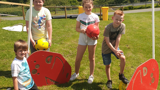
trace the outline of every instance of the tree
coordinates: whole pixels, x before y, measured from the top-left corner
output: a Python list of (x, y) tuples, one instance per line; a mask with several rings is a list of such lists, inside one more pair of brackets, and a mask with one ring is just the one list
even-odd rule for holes
[(102, 5), (109, 4), (107, 3), (111, 0), (94, 0), (94, 5)]
[(70, 5), (69, 2), (69, 0), (45, 0), (44, 6), (45, 4), (45, 6), (48, 5), (52, 5), (59, 6), (63, 6)]
[(114, 0), (115, 4), (121, 4), (125, 2), (127, 0)]
[(9, 2), (21, 3), (25, 3), (29, 0), (5, 0)]
[(79, 4), (77, 0), (69, 0), (70, 5), (73, 5), (71, 6), (75, 5), (74, 6), (77, 5)]
[(148, 0), (140, 0), (140, 2), (145, 2), (145, 6), (146, 8), (147, 1)]
[(129, 0), (130, 2), (130, 4), (131, 2), (133, 7), (134, 5), (135, 0)]

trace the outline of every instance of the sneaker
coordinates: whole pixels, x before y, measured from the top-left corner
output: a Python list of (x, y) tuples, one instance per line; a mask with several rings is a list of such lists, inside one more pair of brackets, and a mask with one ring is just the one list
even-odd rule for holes
[(106, 86), (110, 89), (112, 89), (112, 80), (108, 80), (106, 85), (108, 85)]
[(128, 84), (129, 82), (127, 78), (125, 78), (124, 74), (119, 74), (119, 80), (122, 80), (123, 83)]
[(75, 79), (79, 76), (79, 72), (78, 74), (75, 73), (71, 76), (70, 81), (76, 80)]
[(89, 84), (92, 84), (94, 78), (91, 74), (91, 76), (89, 76), (88, 81)]

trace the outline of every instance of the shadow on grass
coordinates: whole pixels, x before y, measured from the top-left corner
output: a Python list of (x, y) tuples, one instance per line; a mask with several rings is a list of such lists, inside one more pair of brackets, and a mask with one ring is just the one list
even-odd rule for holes
[[(70, 81), (67, 83), (56, 85), (59, 87), (67, 87), (71, 86), (74, 90), (84, 90), (82, 89), (89, 90), (103, 90), (100, 86), (100, 85), (104, 85), (105, 84), (106, 85), (106, 83), (100, 83), (102, 82), (96, 83), (98, 82), (93, 82), (92, 84), (88, 84), (87, 80), (89, 79), (77, 79), (73, 81)], [(120, 89), (113, 88), (111, 89), (110, 90), (118, 90)], [(79, 82), (74, 84), (73, 83), (73, 82)], [(110, 89), (106, 89), (108, 90)], [(107, 87), (108, 86), (106, 86), (106, 87)]]
[(72, 82), (69, 81), (68, 83), (60, 84), (56, 85), (59, 87), (68, 87), (72, 85)]
[(0, 71), (0, 76), (3, 76), (8, 78), (12, 78), (11, 73), (11, 71)]
[(1, 89), (6, 90), (14, 90), (14, 87), (4, 87), (0, 88), (0, 90), (3, 90)]
[(114, 89), (110, 89), (113, 90), (120, 90), (118, 89), (112, 88)]
[(102, 88), (98, 85), (104, 84), (102, 83), (97, 83), (93, 82), (92, 84), (88, 84), (87, 82), (81, 82), (79, 83), (73, 84), (71, 87), (75, 90), (84, 90), (82, 89), (87, 90), (102, 90)]
[[(72, 85), (71, 87), (75, 90), (105, 90), (101, 87), (100, 86), (100, 85), (104, 85), (106, 83), (98, 82), (100, 83), (93, 82), (92, 84), (88, 84), (88, 82), (80, 82), (82, 83), (77, 83)], [(113, 88), (111, 89), (106, 89), (109, 90), (120, 90), (118, 89)]]

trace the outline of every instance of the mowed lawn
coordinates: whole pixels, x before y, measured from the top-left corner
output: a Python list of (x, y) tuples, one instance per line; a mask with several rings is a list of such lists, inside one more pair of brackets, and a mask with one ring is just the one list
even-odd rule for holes
[[(139, 65), (152, 58), (152, 13), (150, 12), (145, 12), (143, 13), (139, 13), (125, 14), (124, 22), (126, 25), (126, 30), (124, 36), (123, 34), (121, 40), (120, 45), (120, 49), (122, 49), (123, 50), (126, 57), (126, 65), (124, 73), (126, 77), (130, 80), (136, 69)], [(89, 76), (89, 67), (88, 50), (86, 50), (85, 54), (84, 54), (80, 69), (80, 75), (77, 80), (60, 85), (52, 85), (40, 87), (37, 87), (42, 90), (109, 90), (106, 86), (107, 78), (105, 72), (105, 67), (102, 60), (101, 53), (101, 48), (103, 37), (103, 33), (105, 26), (112, 22), (111, 16), (109, 16), (109, 20), (105, 21), (101, 20), (100, 23), (100, 36), (98, 40), (98, 44), (97, 44), (95, 60), (96, 64), (95, 63), (94, 82), (91, 84), (87, 84), (87, 80)], [(52, 22), (53, 28), (52, 41), (52, 45), (50, 51), (62, 54), (66, 60), (67, 60), (70, 65), (72, 69), (72, 74), (75, 72), (74, 67), (77, 49), (79, 34), (75, 29), (76, 23), (76, 19), (53, 19)], [(13, 58), (14, 60), (15, 54), (13, 48), (13, 43), (19, 39), (21, 39), (27, 41), (27, 33), (25, 32), (16, 32), (3, 30), (2, 27), (11, 26), (15, 25), (16, 24), (23, 23), (25, 26), (25, 21), (21, 20), (14, 21), (0, 20), (0, 90), (6, 90), (7, 86), (13, 88), (13, 86), (11, 74), (11, 66), (10, 68)], [(158, 11), (159, 12), (155, 12), (155, 46), (156, 50), (155, 55), (156, 53), (155, 57), (160, 67), (160, 33), (160, 29), (159, 25), (160, 17), (159, 19), (160, 12)], [(113, 90), (118, 90), (118, 86), (120, 82), (118, 75), (120, 69), (119, 67), (120, 61), (118, 60), (113, 56), (112, 55), (111, 77), (113, 81)], [(160, 84), (159, 82), (157, 90), (160, 90)], [(148, 82), (149, 83), (152, 81)]]

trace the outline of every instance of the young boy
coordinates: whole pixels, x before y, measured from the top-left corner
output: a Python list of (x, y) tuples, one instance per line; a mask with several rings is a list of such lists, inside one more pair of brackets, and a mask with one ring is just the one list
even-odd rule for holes
[(19, 40), (14, 43), (14, 48), (15, 54), (16, 56), (11, 65), (11, 72), (13, 81), (14, 89), (15, 90), (38, 90), (38, 89), (33, 80), (30, 73), (29, 67), (27, 61), (25, 57), (28, 52), (27, 53), (28, 48), (28, 44), (24, 41), (23, 40)]
[[(47, 40), (48, 40), (49, 44), (49, 48), (51, 46), (52, 36), (52, 27), (51, 18), (52, 20), (51, 14), (49, 10), (47, 8), (43, 7), (44, 1), (45, 0), (33, 0), (34, 7), (32, 9), (32, 21), (31, 28), (30, 43), (31, 41), (30, 45), (31, 53), (35, 52), (36, 51), (35, 46), (35, 41), (39, 39), (44, 38)], [(29, 26), (29, 11), (30, 11), (29, 9), (26, 13), (26, 19), (25, 17), (26, 23), (26, 28), (28, 32)], [(49, 49), (48, 50), (49, 52)]]
[(105, 27), (104, 33), (103, 35), (104, 37), (102, 45), (102, 56), (104, 65), (106, 65), (106, 74), (108, 79), (107, 83), (107, 87), (110, 88), (112, 88), (112, 81), (110, 75), (111, 58), (111, 53), (118, 59), (120, 59), (120, 68), (119, 79), (123, 81), (125, 83), (129, 83), (129, 82), (125, 77), (123, 73), (124, 72), (125, 64), (125, 57), (122, 50), (119, 49), (119, 45), (122, 34), (126, 33), (125, 32), (125, 24), (121, 22), (125, 21), (124, 20), (124, 15), (123, 11), (119, 10), (116, 10), (114, 13), (113, 18), (112, 16), (113, 23), (111, 23)]

